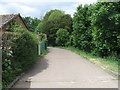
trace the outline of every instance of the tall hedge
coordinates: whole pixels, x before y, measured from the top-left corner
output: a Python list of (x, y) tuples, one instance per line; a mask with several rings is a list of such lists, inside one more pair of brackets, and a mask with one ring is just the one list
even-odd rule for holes
[(56, 33), (60, 28), (67, 29), (71, 34), (72, 30), (72, 19), (70, 15), (69, 14), (65, 14), (64, 11), (63, 11), (56, 9), (55, 10), (51, 10), (45, 14), (44, 18), (43, 16), (42, 24), (39, 24), (38, 28), (37, 28), (40, 33), (42, 32), (43, 33), (47, 34), (48, 44), (49, 45), (56, 46), (57, 45), (56, 42), (56, 37), (57, 37)]
[(119, 11), (120, 7), (117, 6), (120, 4), (120, 3), (107, 3), (103, 2), (105, 3), (98, 3), (96, 4), (94, 10), (93, 8), (93, 13), (91, 17), (91, 20), (93, 28), (92, 34), (93, 38), (93, 42), (95, 45), (95, 47), (94, 52), (98, 55), (103, 57), (104, 56), (114, 55), (118, 54), (116, 53), (118, 48), (117, 47), (117, 37), (120, 31), (120, 13)]
[(38, 41), (36, 35), (31, 33), (31, 32), (28, 31), (23, 29), (20, 25), (19, 27), (15, 28), (14, 27), (13, 35), (9, 41), (8, 39), (9, 45), (10, 43), (10, 48), (7, 52), (3, 50), (2, 55), (3, 58), (2, 63), (2, 88), (7, 88), (10, 83), (18, 76), (24, 71), (30, 68), (34, 63), (37, 59), (38, 51)]
[(56, 33), (57, 36), (56, 41), (57, 45), (60, 46), (67, 46), (68, 44), (69, 36), (69, 32), (65, 29), (59, 29)]
[(74, 46), (80, 49), (90, 52), (92, 44), (91, 43), (92, 38), (91, 34), (91, 30), (90, 25), (91, 27), (89, 17), (91, 14), (89, 10), (89, 6), (87, 5), (86, 4), (83, 8), (82, 5), (81, 5), (77, 7), (77, 11), (74, 15), (73, 22), (73, 34), (72, 32), (73, 36), (73, 46)]
[(35, 61), (36, 58), (38, 54), (38, 43), (36, 35), (31, 33), (32, 32), (26, 31), (28, 30), (19, 29), (15, 31), (17, 33), (12, 37), (11, 44), (11, 49), (13, 53), (13, 56), (14, 60), (19, 61), (23, 67), (24, 70), (28, 69)]
[(72, 36), (72, 42), (73, 46), (74, 46), (80, 49), (88, 52), (92, 52), (95, 56), (96, 55), (103, 57), (112, 55), (114, 56), (118, 56), (120, 48), (119, 46), (120, 44), (119, 40), (120, 32), (120, 2), (99, 2), (95, 4), (87, 5), (83, 6), (81, 5), (77, 7), (77, 11), (74, 15), (73, 20), (73, 32), (71, 38)]

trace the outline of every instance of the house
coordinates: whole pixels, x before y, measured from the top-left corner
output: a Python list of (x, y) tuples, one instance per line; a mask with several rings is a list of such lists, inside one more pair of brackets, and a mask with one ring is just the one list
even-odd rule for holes
[[(11, 23), (14, 22), (19, 25), (21, 25), (24, 29), (28, 30), (28, 29), (22, 18), (19, 13), (17, 14), (12, 14), (0, 15), (0, 37), (2, 40), (2, 45), (5, 49), (5, 46), (7, 49), (9, 45), (8, 41), (10, 38), (10, 33), (13, 33), (6, 30), (10, 29), (9, 28)], [(3, 34), (3, 32), (9, 32), (9, 34)], [(1, 42), (0, 45), (1, 47)]]
[(7, 28), (9, 28), (9, 24), (12, 22), (17, 22), (15, 23), (21, 25), (26, 29), (28, 29), (22, 18), (19, 13), (17, 14), (12, 14), (0, 15), (0, 28), (2, 31), (6, 31)]

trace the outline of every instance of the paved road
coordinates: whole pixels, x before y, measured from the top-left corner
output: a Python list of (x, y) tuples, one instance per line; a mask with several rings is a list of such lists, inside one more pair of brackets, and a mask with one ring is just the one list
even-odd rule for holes
[(14, 87), (15, 88), (52, 88), (118, 88), (118, 81), (113, 79), (115, 78), (114, 77), (110, 75), (90, 62), (82, 57), (70, 51), (62, 49), (54, 48), (48, 48), (49, 52), (45, 57), (40, 60), (34, 65), (32, 69), (31, 69), (27, 72), (26, 73), (18, 82)]

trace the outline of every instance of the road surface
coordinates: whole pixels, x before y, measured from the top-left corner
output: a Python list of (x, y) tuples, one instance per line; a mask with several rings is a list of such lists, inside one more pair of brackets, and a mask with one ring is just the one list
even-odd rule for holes
[(24, 76), (17, 82), (13, 88), (118, 88), (118, 80), (117, 80), (112, 76), (108, 74), (108, 73), (94, 65), (94, 64), (85, 59), (79, 55), (76, 54), (70, 51), (62, 49), (49, 47), (49, 49), (48, 47), (49, 53), (39, 60), (37, 62), (30, 70), (26, 72)]

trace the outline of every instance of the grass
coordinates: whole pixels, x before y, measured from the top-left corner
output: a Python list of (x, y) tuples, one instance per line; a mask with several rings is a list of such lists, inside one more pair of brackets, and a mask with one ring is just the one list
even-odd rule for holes
[[(114, 57), (100, 58), (100, 57), (92, 55), (91, 53), (87, 53), (84, 51), (82, 51), (76, 48), (72, 47), (57, 47), (59, 48), (66, 49), (71, 51), (75, 53), (80, 55), (81, 56), (85, 58), (91, 62), (97, 65), (97, 66), (101, 66), (108, 69), (109, 70), (110, 70), (118, 74), (118, 61), (115, 60), (115, 57)], [(120, 70), (120, 69), (119, 68), (119, 70)]]

